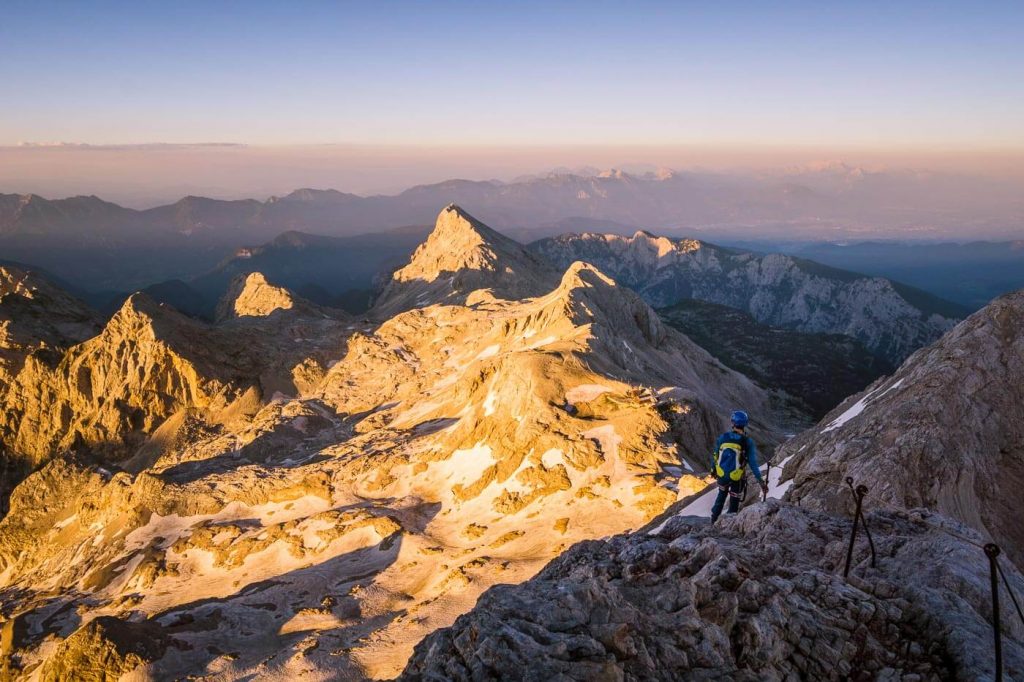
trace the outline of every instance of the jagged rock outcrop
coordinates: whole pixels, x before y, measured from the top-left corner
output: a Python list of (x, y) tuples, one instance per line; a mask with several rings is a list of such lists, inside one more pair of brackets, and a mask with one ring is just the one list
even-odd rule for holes
[(77, 446), (123, 456), (139, 445), (138, 437), (152, 432), (166, 419), (183, 409), (194, 408), (213, 413), (226, 408), (243, 393), (246, 367), (230, 357), (206, 327), (140, 295), (135, 295), (113, 316), (98, 336), (69, 349), (54, 367), (31, 356), (10, 385), (0, 421), (0, 439), (12, 453), (28, 460), (34, 466), (63, 451)]
[[(292, 395), (322, 378), (325, 366), (341, 352), (341, 341), (334, 338), (342, 328), (344, 316), (308, 304), (280, 289), (274, 295), (299, 302), (284, 315), (266, 321), (241, 319), (225, 328), (214, 327), (184, 316), (142, 294), (132, 295), (94, 338), (63, 348), (40, 340), (38, 348), (24, 356), (6, 391), (0, 392), (0, 450), (3, 456), (0, 478), (4, 509), (10, 488), (32, 470), (53, 457), (72, 450), (108, 462), (122, 462), (138, 455), (146, 462), (153, 454), (153, 436), (159, 432), (160, 444), (186, 435), (178, 432), (186, 423), (213, 430), (256, 411), (261, 396)], [(43, 323), (33, 328), (53, 329), (53, 343), (72, 343), (70, 333), (94, 329), (92, 315), (79, 322), (73, 300), (54, 288), (32, 300)], [(249, 312), (261, 304), (257, 295), (267, 287), (258, 286), (244, 291)], [(29, 320), (19, 315), (17, 328), (27, 329)], [(3, 297), (3, 308), (8, 303), (13, 293)]]
[(897, 364), (915, 350), (936, 340), (953, 326), (963, 311), (957, 306), (901, 284), (883, 278), (862, 276), (782, 254), (760, 255), (716, 246), (699, 240), (658, 237), (642, 231), (628, 237), (588, 233), (567, 235), (535, 242), (528, 248), (561, 267), (579, 259), (595, 264), (621, 284), (636, 289), (646, 301), (659, 308), (689, 297), (748, 311), (758, 322), (809, 332), (840, 333), (856, 338), (873, 352)]
[(100, 616), (85, 625), (59, 644), (54, 654), (42, 667), (38, 678), (43, 682), (63, 682), (70, 679), (79, 682), (106, 682), (120, 679), (140, 666), (163, 656), (166, 651), (168, 638), (156, 625), (131, 623), (111, 616)]
[[(993, 676), (987, 560), (974, 548), (921, 523), (927, 513), (873, 513), (869, 518), (880, 558), (876, 569), (863, 560), (848, 581), (841, 577), (849, 522), (770, 499), (712, 527), (706, 518), (671, 516), (650, 531), (576, 545), (524, 585), (492, 587), (453, 627), (435, 632), (419, 644), (400, 680), (791, 680), (913, 680), (984, 679)], [(1009, 680), (1024, 674), (1024, 624), (1005, 618), (1004, 662)], [(1007, 570), (1015, 590), (1024, 590), (1024, 578), (1014, 569)]]
[(414, 253), (408, 265), (396, 271), (376, 301), (373, 312), (383, 317), (414, 308), (438, 303), (463, 304), (468, 294), (485, 289), (495, 296), (509, 300), (535, 296), (550, 290), (557, 281), (557, 270), (513, 240), (491, 229), (452, 203), (442, 210), (429, 237)]
[(57, 356), (68, 347), (98, 333), (100, 326), (99, 317), (84, 304), (31, 271), (9, 266), (0, 266), (0, 394), (20, 370), (28, 356), (39, 351), (50, 350), (50, 356)]
[[(53, 367), (69, 347), (98, 333), (101, 327), (99, 317), (85, 305), (32, 271), (11, 266), (0, 266), (0, 406), (8, 406), (18, 399), (8, 400), (7, 395), (9, 388), (26, 366), (48, 368)], [(22, 480), (31, 468), (32, 463), (8, 450), (7, 441), (0, 434), (0, 518), (6, 513), (8, 496), (15, 485)], [(14, 427), (17, 414), (0, 415), (0, 423), (6, 423), (8, 428)]]
[(316, 306), (296, 296), (286, 289), (274, 285), (267, 281), (262, 273), (255, 272), (236, 277), (229, 286), (227, 291), (217, 307), (216, 320), (220, 322), (231, 319), (251, 317), (266, 317), (279, 310), (292, 310), (304, 314), (319, 314)]
[(849, 477), (869, 487), (874, 504), (931, 508), (971, 526), (1001, 545), (1019, 566), (1024, 566), (1024, 529), (1020, 522), (1019, 502), (1024, 485), (1024, 290), (1001, 297), (967, 319), (935, 344), (915, 353), (891, 376), (873, 383), (865, 392), (851, 397), (814, 427), (788, 443), (778, 457), (789, 461), (784, 476), (794, 479), (790, 497), (806, 506), (835, 510), (848, 504), (849, 495), (830, 496), (823, 493)]
[[(663, 324), (639, 296), (582, 262), (553, 277), (530, 270), (536, 262), (452, 208), (437, 229), (472, 232), (441, 268), (463, 268), (434, 282), (441, 301), (412, 307), (378, 324), (296, 315), (294, 308), (209, 326), (153, 310), (133, 342), (110, 331), (71, 350), (64, 363), (119, 377), (149, 377), (156, 346), (195, 369), (192, 395), (209, 401), (232, 390), (241, 394), (219, 410), (182, 408), (177, 400), (134, 431), (128, 459), (58, 456), (34, 472), (12, 495), (11, 512), (0, 524), (0, 601), (3, 618), (28, 632), (10, 652), (12, 671), (27, 671), (52, 660), (56, 647), (95, 616), (113, 616), (160, 629), (168, 639), (165, 655), (145, 664), (145, 673), (160, 679), (214, 673), (225, 679), (322, 674), (381, 677), (398, 673), (418, 639), (469, 609), (482, 591), (496, 582), (522, 582), (572, 542), (638, 527), (704, 484), (705, 450), (730, 410), (741, 404), (755, 415), (754, 432), (767, 451), (780, 440), (788, 414), (787, 396), (769, 394)], [(83, 404), (82, 414), (115, 415), (126, 399)], [(271, 391), (268, 373), (282, 380), (289, 369), (288, 385)], [(529, 286), (529, 297), (514, 300), (518, 286)], [(209, 389), (214, 376), (225, 391)]]

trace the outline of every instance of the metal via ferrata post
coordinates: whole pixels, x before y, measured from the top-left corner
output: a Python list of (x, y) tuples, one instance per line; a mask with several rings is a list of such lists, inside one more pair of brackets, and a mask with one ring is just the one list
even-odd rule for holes
[(997, 544), (989, 543), (984, 546), (984, 552), (989, 559), (990, 565), (994, 643), (995, 661), (995, 672), (994, 681), (999, 682), (1003, 679), (1002, 672), (1002, 660), (1001, 631), (998, 588), (998, 557), (1001, 551)]
[(863, 516), (862, 506), (864, 497), (868, 492), (868, 488), (862, 484), (854, 487), (852, 477), (848, 477), (844, 480), (853, 492), (856, 506), (854, 517), (844, 570), (844, 578), (848, 577), (852, 561), (853, 552), (859, 527), (862, 523), (868, 539), (871, 552), (871, 565), (873, 569), (876, 565), (876, 554), (874, 544), (868, 527), (866, 521)]

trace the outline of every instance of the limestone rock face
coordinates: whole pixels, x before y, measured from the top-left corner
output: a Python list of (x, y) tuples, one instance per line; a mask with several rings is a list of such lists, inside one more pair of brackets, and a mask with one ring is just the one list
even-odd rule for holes
[[(20, 401), (17, 395), (8, 400), (7, 396), (12, 384), (18, 384), (17, 377), (28, 367), (28, 374), (36, 374), (34, 367), (46, 373), (60, 361), (62, 355), (71, 346), (97, 334), (101, 327), (99, 316), (78, 300), (31, 271), (9, 266), (0, 266), (0, 404), (10, 409)], [(30, 461), (9, 451), (9, 438), (0, 436), (0, 516), (6, 513), (8, 496), (13, 487), (25, 477), (32, 465)], [(20, 411), (15, 410), (0, 416), (0, 430), (17, 428)]]
[(846, 334), (861, 341), (867, 348), (896, 365), (917, 349), (936, 340), (956, 323), (959, 307), (883, 278), (862, 276), (782, 254), (759, 255), (726, 248), (691, 239), (668, 239), (640, 231), (630, 237), (585, 233), (540, 240), (530, 245), (532, 251), (563, 267), (579, 259), (596, 265), (622, 285), (636, 289), (647, 302), (657, 307), (671, 305), (687, 297), (747, 310), (758, 322), (804, 331)]
[(937, 343), (912, 355), (893, 375), (876, 382), (861, 394), (852, 396), (814, 427), (788, 443), (778, 457), (788, 462), (785, 476), (794, 480), (790, 498), (804, 505), (835, 510), (849, 505), (849, 495), (825, 495), (849, 476), (870, 488), (870, 494), (882, 503), (903, 507), (928, 507), (965, 523), (1001, 545), (1019, 565), (1024, 565), (1024, 527), (1020, 522), (1019, 502), (1024, 482), (1024, 291), (1005, 295), (961, 323)]
[(296, 296), (286, 289), (274, 285), (268, 282), (262, 273), (255, 272), (236, 277), (232, 282), (227, 292), (217, 307), (216, 320), (223, 321), (234, 318), (257, 317), (266, 317), (279, 310), (292, 310), (298, 308), (304, 313), (312, 314), (317, 306)]
[[(23, 314), (14, 319), (15, 329), (52, 331), (32, 352), (7, 340), (0, 348), (0, 355), (21, 357), (19, 369), (3, 386), (0, 422), (0, 510), (6, 510), (7, 494), (28, 472), (52, 458), (73, 451), (134, 468), (133, 456), (142, 462), (175, 438), (186, 424), (216, 429), (258, 409), (260, 395), (291, 394), (322, 379), (325, 364), (340, 353), (343, 313), (328, 316), (302, 304), (260, 325), (240, 319), (224, 327), (214, 327), (181, 315), (141, 294), (132, 295), (100, 331), (94, 317), (71, 306), (74, 300), (59, 292), (38, 294), (30, 301), (43, 323), (32, 326)], [(100, 333), (74, 346), (70, 333), (96, 329)], [(15, 293), (3, 297), (4, 310)]]
[(100, 330), (99, 317), (85, 305), (33, 272), (9, 266), (0, 266), (0, 394), (20, 370), (28, 356), (39, 351), (50, 350), (52, 355), (58, 355), (69, 346), (93, 336)]
[(150, 433), (172, 414), (187, 408), (215, 411), (226, 406), (242, 392), (231, 385), (233, 377), (240, 377), (243, 369), (218, 356), (216, 342), (204, 326), (138, 294), (130, 298), (96, 337), (70, 348), (55, 367), (31, 356), (9, 387), (4, 413), (0, 417), (0, 431), (7, 449), (37, 465), (54, 454), (81, 445), (99, 451), (127, 454), (139, 435)]
[[(876, 569), (863, 560), (848, 582), (835, 570), (842, 565), (849, 522), (770, 499), (712, 527), (706, 518), (672, 516), (648, 532), (577, 544), (524, 585), (492, 587), (472, 611), (419, 643), (400, 680), (509, 680), (532, 679), (601, 680), (708, 680), (865, 679), (898, 680), (986, 679), (993, 675), (986, 558), (981, 553), (947, 535), (929, 530), (914, 515), (881, 513), (870, 516), (880, 559)], [(1024, 674), (1024, 625), (1005, 618), (1004, 665), (1010, 679)], [(1024, 580), (1012, 566), (1008, 573), (1018, 592), (1024, 587)]]
[(429, 237), (414, 253), (408, 265), (396, 271), (376, 302), (375, 313), (385, 316), (417, 307), (438, 303), (464, 303), (468, 293), (486, 289), (499, 298), (518, 299), (539, 295), (550, 290), (557, 283), (558, 274), (556, 270), (516, 242), (484, 225), (453, 203), (442, 210)]
[(142, 665), (159, 658), (165, 653), (168, 637), (152, 624), (134, 624), (111, 616), (100, 616), (82, 627), (60, 644), (52, 657), (43, 665), (39, 678), (44, 682), (60, 682), (73, 679), (85, 682), (105, 682), (118, 679)]

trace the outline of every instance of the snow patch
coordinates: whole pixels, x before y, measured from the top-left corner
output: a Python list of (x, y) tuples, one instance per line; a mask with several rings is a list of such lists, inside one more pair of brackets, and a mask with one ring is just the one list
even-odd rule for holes
[(564, 462), (564, 457), (562, 451), (559, 449), (554, 448), (546, 451), (541, 458), (541, 462), (545, 468), (550, 469)]
[(570, 404), (574, 404), (593, 400), (604, 393), (613, 390), (609, 387), (595, 384), (584, 384), (575, 387), (566, 392), (565, 397), (566, 402)]
[(790, 455), (777, 464), (773, 464), (768, 476), (768, 492), (767, 496), (771, 498), (781, 498), (794, 482), (792, 478), (780, 484), (784, 466), (793, 455)]
[(584, 437), (596, 440), (599, 444), (603, 454), (613, 457), (617, 455), (617, 449), (619, 444), (624, 439), (616, 432), (614, 425), (609, 424), (594, 428), (582, 433)]
[(481, 442), (468, 449), (462, 449), (454, 451), (449, 459), (434, 465), (440, 474), (454, 483), (470, 483), (479, 479), (487, 469), (496, 462), (490, 446)]
[(58, 530), (64, 528), (77, 519), (78, 514), (76, 513), (63, 520), (55, 523), (53, 526), (54, 529)]
[(489, 358), (495, 356), (499, 352), (500, 348), (500, 344), (495, 344), (489, 346), (482, 351), (477, 355), (475, 359), (478, 360)]
[(820, 431), (825, 433), (839, 428), (862, 413), (869, 401), (880, 398), (889, 392), (896, 389), (904, 382), (902, 378), (890, 386), (880, 392), (877, 390), (864, 396), (837, 418)]
[(497, 395), (492, 387), (488, 392), (483, 404), (484, 410), (484, 416), (490, 416), (494, 414), (496, 410)]
[(697, 498), (677, 514), (679, 516), (710, 516), (718, 491), (718, 486), (713, 486), (711, 490)]
[(549, 336), (530, 345), (527, 349), (534, 349), (556, 342), (558, 339), (554, 336)]

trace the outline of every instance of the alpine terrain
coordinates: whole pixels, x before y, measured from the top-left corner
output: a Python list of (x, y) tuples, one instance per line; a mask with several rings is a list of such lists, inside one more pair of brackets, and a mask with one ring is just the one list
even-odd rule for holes
[[(557, 679), (899, 680), (994, 679), (997, 674), (989, 561), (982, 544), (994, 541), (1005, 550), (998, 560), (1006, 582), (995, 576), (1003, 609), (1001, 623), (1002, 679), (1024, 679), (1024, 622), (1009, 595), (1024, 595), (1019, 504), (1024, 462), (1022, 414), (1024, 291), (1001, 297), (954, 328), (938, 342), (913, 354), (896, 373), (846, 401), (811, 429), (780, 446), (771, 469), (769, 499), (750, 503), (738, 514), (711, 525), (706, 517), (713, 492), (684, 499), (638, 531), (575, 545), (525, 584), (496, 586), (484, 593), (474, 609), (421, 642), (400, 680)], [(845, 477), (868, 488), (864, 505), (872, 546), (861, 529), (848, 578), (843, 578), (855, 499)]]
[(624, 285), (635, 289), (645, 300), (656, 307), (669, 306), (688, 298), (725, 305), (749, 312), (758, 322), (805, 332), (823, 332), (848, 335), (862, 342), (870, 351), (896, 365), (915, 350), (936, 340), (966, 313), (960, 307), (910, 287), (879, 277), (867, 277), (782, 254), (763, 255), (725, 248), (694, 239), (671, 239), (640, 231), (630, 237), (608, 234), (581, 233), (540, 240), (532, 244), (530, 248), (560, 266), (579, 259), (594, 264)]
[(58, 293), (4, 294), (2, 306), (36, 306), (49, 324), (16, 324), (17, 340), (5, 331), (0, 432), (4, 461), (25, 463), (25, 476), (9, 495), (9, 511), (0, 523), (0, 643), (5, 676), (38, 680), (212, 677), (218, 679), (363, 679), (398, 675), (419, 640), (471, 609), (482, 592), (496, 583), (521, 583), (574, 543), (639, 528), (706, 485), (707, 450), (730, 410), (741, 404), (753, 414), (752, 434), (768, 456), (794, 418), (790, 396), (768, 391), (720, 362), (661, 320), (648, 304), (592, 264), (577, 261), (559, 269), (451, 205), (442, 211), (430, 236), (392, 278), (362, 321), (303, 299), (259, 273), (240, 273), (208, 324), (135, 293), (103, 326)]
[[(25, 370), (30, 375), (32, 366), (50, 367), (56, 364), (69, 347), (97, 334), (100, 329), (100, 318), (80, 302), (32, 271), (20, 268), (0, 266), (0, 396), (6, 395), (9, 388)], [(6, 452), (5, 445), (9, 440), (5, 437), (0, 444), (0, 514), (5, 513), (7, 498), (12, 488), (32, 467), (32, 460)], [(13, 428), (15, 423), (7, 417), (0, 417)]]

